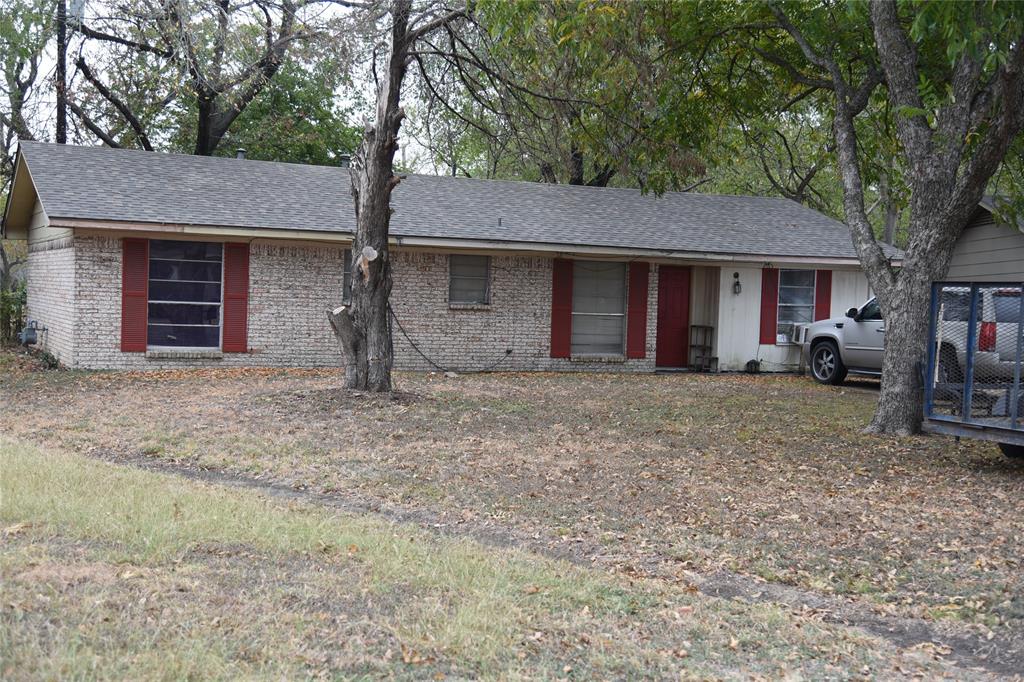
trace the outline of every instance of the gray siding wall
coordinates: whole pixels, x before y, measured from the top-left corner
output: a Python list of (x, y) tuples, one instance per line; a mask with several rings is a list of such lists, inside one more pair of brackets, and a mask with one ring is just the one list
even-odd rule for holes
[(946, 279), (956, 281), (1024, 281), (1024, 235), (1016, 228), (995, 223), (991, 215), (986, 211), (981, 211), (963, 232), (955, 246), (949, 270)]

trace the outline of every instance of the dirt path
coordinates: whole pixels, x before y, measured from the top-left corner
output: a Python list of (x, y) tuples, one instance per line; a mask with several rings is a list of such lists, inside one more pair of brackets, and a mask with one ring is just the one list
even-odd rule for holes
[(703, 574), (681, 568), (676, 560), (653, 551), (625, 561), (599, 544), (579, 539), (568, 540), (538, 533), (532, 534), (494, 522), (474, 520), (453, 522), (443, 515), (429, 510), (386, 504), (358, 495), (337, 492), (322, 493), (255, 478), (150, 458), (143, 455), (127, 455), (108, 450), (92, 450), (89, 455), (103, 460), (215, 484), (258, 491), (273, 497), (327, 506), (347, 513), (374, 514), (392, 522), (413, 524), (443, 536), (467, 538), (488, 546), (520, 548), (546, 557), (633, 576), (687, 583), (705, 595), (754, 603), (780, 604), (804, 614), (810, 613), (825, 622), (859, 628), (905, 649), (917, 648), (967, 669), (1020, 679), (1024, 664), (1024, 641), (948, 622), (936, 623), (888, 614), (881, 608), (859, 601), (834, 597), (737, 573), (725, 571)]

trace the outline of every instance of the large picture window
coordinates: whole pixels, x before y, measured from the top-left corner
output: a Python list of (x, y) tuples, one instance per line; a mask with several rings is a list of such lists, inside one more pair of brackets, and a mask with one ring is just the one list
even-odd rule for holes
[(815, 280), (816, 274), (814, 270), (788, 270), (784, 269), (779, 271), (777, 334), (788, 339), (793, 339), (794, 325), (808, 325), (814, 321), (815, 288)]
[(489, 304), (489, 280), (490, 258), (486, 256), (462, 255), (450, 255), (449, 260), (449, 303), (458, 304)]
[(610, 263), (578, 260), (573, 262), (572, 319), (571, 353), (575, 355), (622, 355), (624, 351), (626, 299), (626, 265), (622, 263)]
[(220, 346), (221, 324), (223, 257), (223, 244), (213, 243), (159, 240), (151, 240), (149, 246), (148, 317), (147, 342), (149, 346), (207, 348)]

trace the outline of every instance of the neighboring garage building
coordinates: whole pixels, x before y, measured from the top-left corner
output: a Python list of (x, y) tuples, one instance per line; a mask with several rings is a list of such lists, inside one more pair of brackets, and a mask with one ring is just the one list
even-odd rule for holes
[(956, 243), (945, 280), (966, 282), (975, 281), (991, 282), (996, 281), (1024, 282), (1024, 234), (1021, 227), (1008, 225), (996, 219), (994, 199), (986, 196), (982, 201)]
[[(739, 371), (755, 358), (768, 371), (796, 368), (800, 347), (790, 343), (794, 325), (839, 314), (870, 295), (845, 225), (784, 199), (673, 193), (657, 197), (631, 190), (412, 175), (394, 190), (392, 228), (396, 367), (431, 370), (436, 365), (459, 369), (648, 371), (701, 365)], [(6, 237), (29, 240), (28, 315), (42, 327), (39, 345), (69, 367), (138, 369), (192, 366), (333, 366), (343, 361), (324, 314), (345, 299), (350, 274), (347, 262), (354, 227), (347, 171), (339, 168), (22, 142), (4, 223)]]

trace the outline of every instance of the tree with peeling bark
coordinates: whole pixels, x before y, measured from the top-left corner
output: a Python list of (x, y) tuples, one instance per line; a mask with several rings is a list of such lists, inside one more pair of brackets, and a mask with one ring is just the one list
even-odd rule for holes
[[(956, 242), (1010, 146), (1024, 126), (1024, 8), (1014, 3), (900, 3), (890, 0), (841, 6), (772, 3), (768, 9), (788, 41), (798, 49), (801, 61), (788, 60), (782, 51), (768, 53), (793, 79), (808, 82), (830, 94), (831, 123), (843, 185), (843, 209), (860, 260), (887, 321), (880, 402), (868, 430), (880, 433), (907, 434), (919, 431), (922, 418), (922, 363), (925, 358), (931, 281), (944, 277)], [(900, 159), (910, 192), (907, 241), (901, 268), (893, 266), (879, 244), (867, 216), (863, 170), (865, 163), (859, 143), (858, 117), (868, 108), (880, 87), (893, 108)]]
[(392, 0), (368, 8), (371, 13), (381, 15), (388, 25), (388, 45), (383, 67), (376, 85), (376, 103), (373, 119), (366, 124), (361, 144), (353, 159), (350, 173), (356, 220), (356, 230), (352, 247), (352, 279), (351, 304), (328, 312), (328, 319), (345, 355), (345, 388), (385, 393), (392, 389), (393, 348), (390, 330), (389, 301), (392, 285), (392, 276), (389, 250), (390, 198), (400, 179), (394, 172), (394, 157), (399, 145), (398, 136), (405, 113), (400, 103), (404, 81), (417, 43), (434, 31), (466, 18), (467, 10), (463, 4), (453, 6), (443, 2), (430, 3), (414, 14), (412, 0)]

